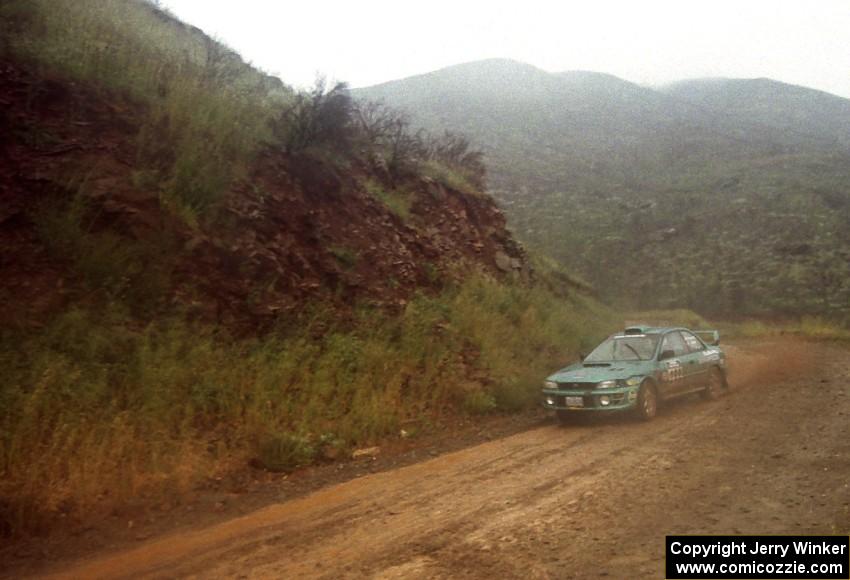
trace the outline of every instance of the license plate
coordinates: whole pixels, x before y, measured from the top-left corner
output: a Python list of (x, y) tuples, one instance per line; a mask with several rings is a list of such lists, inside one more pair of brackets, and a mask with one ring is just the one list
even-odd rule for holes
[(566, 396), (565, 399), (565, 405), (568, 407), (583, 407), (583, 397), (579, 396)]

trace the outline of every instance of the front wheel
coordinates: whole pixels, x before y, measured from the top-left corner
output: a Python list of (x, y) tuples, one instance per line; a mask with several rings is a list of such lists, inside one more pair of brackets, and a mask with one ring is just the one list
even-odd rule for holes
[(657, 415), (658, 399), (657, 392), (654, 384), (648, 381), (644, 381), (639, 390), (637, 400), (636, 414), (638, 418), (644, 421), (650, 421)]
[(716, 368), (711, 370), (706, 387), (701, 393), (703, 397), (708, 400), (716, 400), (722, 396), (725, 386), (725, 381), (720, 371)]

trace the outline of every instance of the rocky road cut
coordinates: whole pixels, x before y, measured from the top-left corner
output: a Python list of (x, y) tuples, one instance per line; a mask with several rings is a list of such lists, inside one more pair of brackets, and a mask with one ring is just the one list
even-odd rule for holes
[(664, 578), (664, 537), (668, 534), (847, 534), (850, 530), (850, 350), (840, 346), (785, 338), (727, 346), (731, 363), (732, 392), (718, 401), (706, 402), (695, 397), (669, 404), (651, 424), (623, 418), (608, 418), (562, 427), (552, 424), (391, 471), (369, 475), (214, 526), (159, 538), (130, 550), (57, 567), (55, 578), (536, 578)]

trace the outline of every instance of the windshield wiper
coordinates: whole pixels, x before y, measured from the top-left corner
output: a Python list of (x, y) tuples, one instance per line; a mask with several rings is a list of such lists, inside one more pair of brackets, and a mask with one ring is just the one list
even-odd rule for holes
[(626, 343), (623, 343), (623, 345), (633, 352), (636, 356), (638, 360), (643, 360), (639, 353), (630, 345)]

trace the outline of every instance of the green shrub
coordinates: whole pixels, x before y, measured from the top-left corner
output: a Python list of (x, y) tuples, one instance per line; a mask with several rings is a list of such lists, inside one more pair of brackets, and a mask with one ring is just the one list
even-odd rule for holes
[(491, 412), (497, 408), (497, 404), (493, 395), (482, 391), (472, 391), (465, 396), (463, 406), (466, 411), (473, 415), (483, 415)]
[(259, 444), (259, 459), (263, 466), (270, 471), (280, 472), (290, 470), (295, 467), (311, 462), (317, 451), (307, 438), (288, 433), (268, 436)]

